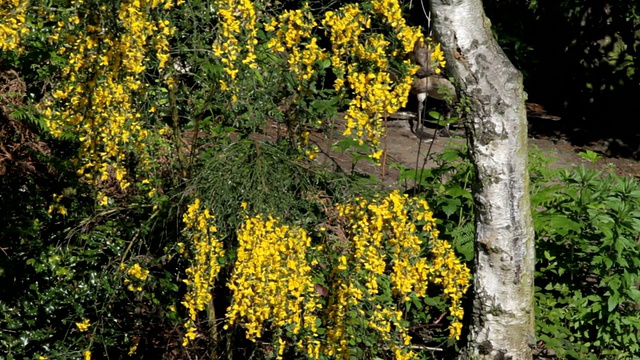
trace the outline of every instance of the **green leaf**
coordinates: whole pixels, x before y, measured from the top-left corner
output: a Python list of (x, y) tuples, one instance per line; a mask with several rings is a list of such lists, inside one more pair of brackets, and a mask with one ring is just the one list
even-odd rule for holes
[(437, 306), (439, 302), (438, 301), (437, 299), (430, 297), (425, 297), (423, 302), (429, 306)]
[(328, 59), (325, 59), (318, 61), (318, 64), (321, 69), (325, 69), (331, 66), (331, 61)]
[(633, 302), (640, 303), (640, 290), (631, 288), (633, 289), (629, 289), (627, 293)]
[(595, 152), (591, 150), (585, 150), (587, 151), (579, 152), (578, 155), (587, 160), (594, 163), (598, 160), (602, 158), (602, 156)]
[(473, 200), (473, 196), (471, 192), (468, 190), (456, 185), (453, 186), (447, 189), (446, 193), (451, 196), (455, 198), (456, 197), (462, 197), (471, 200)]
[(608, 300), (608, 311), (611, 312), (616, 308), (619, 303), (619, 298), (618, 300), (617, 296), (610, 296)]
[(566, 216), (562, 215), (557, 215), (551, 218), (551, 225), (560, 235), (565, 236), (570, 232), (568, 231), (573, 231), (579, 233), (581, 229), (581, 224), (570, 219)]
[(441, 207), (441, 208), (447, 216), (448, 217), (457, 212), (461, 205), (461, 201), (458, 199), (453, 198), (455, 199), (446, 199)]
[(421, 303), (417, 297), (413, 296), (412, 295), (411, 299), (414, 306), (419, 310), (421, 310), (423, 307), (422, 303)]
[(435, 111), (432, 111), (428, 112), (429, 116), (437, 120), (444, 120), (444, 118), (439, 112)]

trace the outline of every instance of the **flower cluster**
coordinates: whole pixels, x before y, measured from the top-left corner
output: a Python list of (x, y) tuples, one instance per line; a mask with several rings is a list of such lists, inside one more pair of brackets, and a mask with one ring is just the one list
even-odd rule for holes
[[(322, 347), (322, 353), (329, 356), (341, 356), (348, 357), (349, 342), (351, 333), (348, 329), (351, 320), (349, 315), (354, 308), (361, 303), (365, 295), (362, 289), (354, 282), (347, 279), (343, 280), (341, 275), (347, 277), (347, 260), (344, 256), (339, 258), (339, 264), (334, 274), (335, 278), (331, 285), (332, 294), (325, 312), (325, 322), (327, 327), (326, 336), (326, 340)], [(357, 309), (357, 316), (364, 316), (365, 312), (361, 309)]]
[[(286, 10), (278, 16), (265, 23), (264, 27), (270, 39), (266, 44), (267, 48), (278, 53), (283, 60), (282, 65), (282, 71), (292, 73), (294, 81), (293, 85), (298, 93), (292, 100), (293, 105), (300, 104), (300, 100), (307, 96), (316, 96), (315, 85), (323, 68), (327, 66), (329, 55), (318, 45), (319, 39), (313, 33), (318, 24), (307, 5), (301, 9), (295, 10)], [(296, 140), (296, 144), (301, 153), (308, 159), (313, 160), (319, 152), (317, 145), (309, 144), (309, 131), (295, 129), (293, 134)], [(325, 122), (319, 119), (317, 122), (311, 121), (307, 124), (315, 127), (321, 126)], [(300, 122), (303, 117), (297, 117), (295, 121)]]
[[(130, 186), (127, 176), (126, 157), (132, 153), (139, 157), (139, 165), (143, 170), (150, 164), (150, 158), (144, 146), (149, 131), (143, 126), (137, 104), (137, 97), (148, 85), (142, 80), (149, 61), (149, 49), (154, 48), (160, 67), (164, 66), (168, 59), (168, 38), (173, 33), (168, 21), (155, 18), (160, 9), (171, 9), (174, 0), (124, 0), (120, 4), (116, 14), (118, 21), (114, 26), (111, 10), (107, 5), (85, 4), (81, 1), (73, 2), (68, 17), (58, 20), (56, 29), (48, 39), (53, 43), (59, 43), (58, 54), (66, 58), (66, 64), (62, 70), (63, 80), (43, 106), (47, 124), (52, 134), (57, 137), (75, 135), (80, 143), (78, 173), (97, 186), (111, 180), (123, 191)], [(105, 205), (109, 202), (106, 194), (100, 191), (98, 197), (99, 205)]]
[(442, 51), (440, 42), (439, 44), (438, 42), (434, 47), (429, 46), (429, 47), (432, 51), (431, 52), (431, 61), (434, 65), (435, 71), (436, 74), (440, 74), (442, 70), (446, 65), (446, 62), (443, 51)]
[[(402, 313), (394, 302), (382, 303), (376, 300), (380, 292), (380, 282), (391, 282), (393, 294), (397, 296), (400, 304), (410, 301), (410, 293), (420, 297), (425, 295), (429, 269), (426, 259), (421, 257), (422, 243), (419, 237), (415, 222), (420, 221), (431, 222), (428, 227), (431, 237), (437, 237), (437, 230), (432, 226), (433, 219), (425, 200), (414, 199), (395, 191), (385, 198), (372, 201), (357, 198), (354, 204), (338, 205), (339, 214), (347, 221), (346, 229), (349, 240), (348, 250), (349, 258), (344, 255), (339, 258), (338, 271), (344, 273), (343, 278), (350, 280), (346, 284), (339, 281), (338, 292), (328, 308), (329, 325), (327, 329), (328, 337), (327, 353), (347, 354), (346, 324), (341, 321), (346, 318), (345, 313), (354, 309), (366, 320), (366, 327), (377, 332), (379, 339), (391, 346), (398, 343), (408, 345), (411, 340)], [(393, 349), (397, 356), (409, 356), (413, 353), (399, 347)], [(360, 307), (366, 303), (371, 304), (372, 311), (365, 313)]]
[[(420, 298), (425, 297), (428, 283), (443, 285), (445, 299), (451, 302), (449, 310), (454, 319), (450, 327), (450, 337), (459, 339), (463, 312), (459, 302), (469, 286), (470, 271), (455, 255), (449, 243), (439, 239), (433, 215), (424, 199), (410, 198), (396, 190), (383, 199), (372, 200), (356, 199), (355, 203), (338, 206), (340, 216), (346, 219), (349, 244), (344, 251), (349, 254), (338, 257), (337, 272), (344, 274), (337, 283), (335, 299), (329, 304), (327, 335), (329, 339), (327, 353), (345, 353), (348, 340), (345, 336), (345, 329), (348, 325), (341, 322), (347, 312), (355, 309), (367, 322), (367, 327), (377, 331), (381, 340), (392, 345), (398, 343), (408, 345), (411, 341), (402, 312), (396, 306), (411, 302), (412, 297)], [(397, 302), (381, 303), (376, 300), (380, 293), (380, 283), (389, 281)], [(366, 316), (359, 303), (371, 303), (373, 308)], [(410, 352), (395, 347), (396, 355), (409, 356)], [(426, 256), (423, 251), (431, 246), (431, 256)], [(425, 235), (427, 243), (419, 236), (421, 231)]]
[[(233, 299), (227, 313), (229, 324), (239, 323), (247, 329), (246, 337), (254, 341), (262, 336), (264, 328), (275, 331), (276, 335), (281, 333), (282, 329), (286, 329), (291, 337), (297, 337), (305, 332), (304, 340), (297, 343), (298, 348), (303, 350), (316, 359), (319, 352), (320, 343), (317, 339), (316, 319), (315, 312), (319, 306), (316, 301), (317, 296), (314, 291), (314, 286), (310, 273), (311, 269), (306, 259), (308, 249), (310, 245), (310, 239), (304, 229), (280, 224), (279, 220), (269, 217), (265, 219), (261, 214), (251, 218), (246, 218), (244, 224), (237, 232), (239, 244), (235, 269), (228, 286), (233, 293)], [(285, 343), (280, 336), (278, 348), (279, 356), (283, 354)]]
[(20, 50), (21, 39), (23, 35), (28, 34), (30, 30), (26, 25), (26, 15), (29, 4), (29, 0), (0, 0), (0, 50), (7, 51)]
[(207, 209), (202, 209), (200, 199), (195, 199), (183, 216), (185, 227), (184, 231), (190, 239), (192, 257), (190, 267), (186, 269), (187, 279), (183, 280), (187, 287), (187, 292), (182, 303), (188, 310), (189, 317), (185, 325), (187, 331), (184, 339), (183, 346), (187, 345), (189, 341), (195, 339), (196, 333), (196, 327), (195, 323), (198, 311), (202, 311), (212, 298), (211, 293), (217, 275), (220, 269), (220, 265), (218, 259), (224, 255), (222, 243), (215, 236), (217, 229), (214, 225), (214, 218)]
[(464, 315), (464, 311), (461, 305), (461, 299), (468, 289), (470, 285), (470, 271), (466, 265), (457, 258), (451, 246), (447, 241), (436, 239), (433, 244), (432, 252), (433, 256), (433, 262), (432, 269), (430, 273), (430, 279), (433, 283), (441, 285), (444, 289), (444, 298), (450, 300), (449, 312), (454, 318), (449, 328), (450, 333), (449, 337), (458, 340), (460, 336), (462, 327), (462, 319)]
[[(142, 268), (139, 263), (135, 263), (127, 269), (127, 277), (124, 281), (124, 283), (127, 287), (129, 291), (142, 291), (142, 283), (148, 279), (149, 270)], [(122, 270), (126, 269), (126, 266), (122, 263), (121, 268)]]
[(82, 320), (84, 321), (75, 323), (79, 330), (79, 331), (84, 332), (88, 330), (91, 325), (90, 320), (88, 319), (84, 319)]
[[(393, 80), (389, 72), (391, 58), (405, 57), (412, 49), (414, 42), (422, 37), (418, 28), (408, 27), (402, 17), (397, 0), (373, 1), (373, 10), (365, 11), (357, 4), (345, 5), (336, 12), (328, 11), (322, 23), (329, 32), (332, 46), (331, 62), (337, 77), (333, 87), (338, 91), (344, 90), (345, 82), (353, 94), (345, 118), (347, 122), (344, 134), (355, 138), (361, 145), (366, 141), (376, 149), (384, 132), (382, 121), (386, 116), (393, 113), (406, 104), (412, 81), (412, 76), (418, 69), (407, 60), (402, 61), (401, 75), (397, 80)], [(378, 33), (370, 33), (372, 19), (381, 19), (383, 24), (390, 26), (397, 39), (401, 41), (401, 51), (395, 50), (387, 54), (390, 42)], [(382, 154), (382, 150), (375, 150), (370, 156), (377, 160)]]
[(217, 13), (220, 18), (220, 38), (216, 40), (212, 47), (214, 55), (219, 58), (224, 66), (224, 71), (226, 75), (220, 82), (221, 90), (234, 92), (233, 97), (234, 102), (237, 101), (236, 89), (232, 85), (236, 80), (239, 70), (239, 66), (238, 59), (241, 59), (241, 64), (247, 65), (251, 68), (257, 68), (255, 48), (258, 43), (257, 37), (256, 18), (256, 10), (251, 0), (216, 0), (213, 5), (217, 8)]
[[(316, 158), (320, 152), (319, 147), (315, 144), (310, 144), (310, 135), (309, 131), (305, 131), (300, 132), (297, 136), (297, 145), (299, 150), (304, 152), (304, 157), (310, 160), (312, 160)], [(317, 125), (322, 124), (322, 121), (320, 120)], [(299, 159), (300, 161), (303, 157), (301, 155)]]
[(317, 24), (308, 7), (305, 8), (296, 10), (287, 10), (278, 16), (278, 19), (273, 18), (269, 24), (265, 24), (265, 30), (272, 32), (276, 31), (275, 36), (267, 43), (267, 47), (276, 51), (286, 53), (289, 70), (293, 72), (301, 82), (298, 86), (298, 91), (303, 90), (302, 82), (311, 80), (315, 73), (314, 64), (318, 61), (328, 59), (328, 55), (318, 44), (318, 38), (311, 35)]
[(385, 22), (392, 27), (396, 34), (397, 39), (400, 40), (403, 49), (405, 53), (410, 53), (413, 49), (415, 42), (421, 39), (422, 35), (417, 28), (407, 26), (406, 22), (402, 15), (402, 11), (397, 0), (372, 0), (372, 3), (375, 13), (383, 17)]
[(66, 215), (67, 211), (64, 205), (62, 205), (62, 201), (64, 197), (63, 193), (59, 195), (55, 193), (53, 195), (53, 204), (50, 205), (48, 209), (48, 213), (50, 214), (57, 213), (62, 215)]

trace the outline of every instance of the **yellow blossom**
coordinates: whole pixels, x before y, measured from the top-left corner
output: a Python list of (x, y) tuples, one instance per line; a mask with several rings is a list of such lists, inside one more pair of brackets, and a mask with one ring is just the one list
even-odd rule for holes
[[(187, 287), (187, 292), (182, 303), (188, 309), (188, 319), (184, 326), (187, 331), (183, 340), (184, 347), (197, 336), (195, 323), (198, 312), (204, 310), (211, 298), (211, 291), (216, 277), (220, 269), (218, 259), (224, 255), (222, 245), (215, 235), (217, 230), (214, 224), (214, 218), (207, 209), (202, 209), (200, 199), (196, 198), (193, 203), (189, 205), (186, 212), (183, 216), (183, 222), (185, 226), (184, 232), (190, 239), (192, 258), (189, 266), (186, 271), (187, 278), (183, 280)], [(184, 243), (178, 243), (179, 252), (186, 254)]]
[[(316, 333), (316, 318), (314, 312), (317, 307), (315, 290), (310, 273), (311, 269), (306, 259), (306, 253), (310, 245), (310, 239), (304, 229), (280, 224), (278, 218), (258, 216), (252, 218), (246, 217), (243, 226), (237, 231), (239, 244), (234, 272), (228, 286), (233, 293), (232, 303), (227, 312), (229, 324), (239, 323), (247, 330), (246, 337), (254, 341), (262, 336), (263, 327), (270, 321), (278, 327), (290, 326), (294, 335), (306, 330), (312, 334)], [(308, 348), (309, 341), (304, 341), (297, 346), (302, 349)], [(281, 341), (279, 350), (284, 350), (284, 345)]]
[(85, 319), (81, 322), (75, 323), (78, 328), (81, 332), (87, 331), (91, 325), (89, 320), (87, 319)]
[[(343, 135), (351, 137), (361, 145), (366, 143), (371, 146), (371, 159), (378, 160), (382, 154), (377, 148), (384, 131), (383, 120), (404, 106), (413, 80), (408, 74), (413, 70), (408, 60), (402, 63), (406, 75), (394, 80), (389, 75), (388, 71), (390, 62), (393, 57), (404, 57), (412, 50), (414, 42), (422, 37), (419, 29), (407, 26), (397, 0), (372, 0), (373, 9), (369, 10), (358, 4), (348, 4), (335, 11), (327, 11), (322, 23), (329, 32), (332, 46), (331, 61), (336, 78), (334, 85), (335, 90), (345, 94), (347, 88), (354, 93), (345, 115), (346, 127)], [(399, 53), (395, 52), (388, 54), (386, 50), (389, 44), (382, 34), (370, 32), (371, 20), (375, 15), (392, 28), (392, 32), (401, 43), (403, 52)]]
[[(106, 26), (103, 17), (108, 13), (99, 11), (90, 17), (84, 15), (90, 12), (82, 1), (69, 9), (67, 21), (59, 20), (50, 41), (59, 46), (58, 53), (67, 58), (67, 65), (61, 69), (62, 79), (53, 91), (53, 98), (43, 101), (43, 112), (46, 116), (45, 121), (53, 136), (61, 136), (65, 133), (76, 133), (80, 144), (78, 152), (79, 175), (100, 188), (108, 180), (114, 178), (123, 193), (129, 186), (128, 169), (124, 162), (132, 151), (141, 159), (137, 162), (141, 171), (151, 162), (145, 146), (148, 133), (140, 119), (141, 115), (137, 109), (137, 92), (146, 87), (142, 73), (150, 61), (150, 53), (155, 50), (160, 61), (160, 70), (167, 60), (168, 38), (172, 33), (168, 20), (157, 20), (157, 15), (149, 12), (155, 3), (173, 3), (169, 0), (122, 0), (114, 10), (118, 21), (118, 27)], [(98, 192), (98, 205), (103, 206), (110, 204), (103, 192)], [(50, 21), (54, 21), (58, 18), (54, 13)]]

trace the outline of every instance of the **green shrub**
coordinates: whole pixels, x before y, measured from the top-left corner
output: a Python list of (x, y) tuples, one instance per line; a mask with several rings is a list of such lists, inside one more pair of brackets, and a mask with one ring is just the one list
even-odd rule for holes
[(406, 190), (412, 194), (419, 194), (425, 198), (434, 210), (435, 216), (438, 220), (438, 228), (444, 234), (444, 238), (450, 239), (457, 253), (470, 263), (474, 256), (474, 248), (473, 244), (475, 233), (474, 202), (472, 192), (472, 186), (475, 179), (475, 172), (465, 145), (458, 146), (451, 144), (441, 154), (432, 154), (427, 157), (436, 164), (433, 168), (408, 169), (401, 165), (395, 164), (400, 170), (400, 181), (409, 184), (416, 184), (413, 188)]
[(550, 178), (551, 183), (538, 188), (532, 199), (534, 208), (534, 222), (537, 235), (536, 313), (539, 338), (562, 357), (578, 359), (603, 358), (631, 359), (640, 356), (640, 343), (638, 337), (640, 330), (640, 210), (640, 188), (637, 180), (600, 171), (588, 170), (583, 167), (561, 171), (558, 176)]

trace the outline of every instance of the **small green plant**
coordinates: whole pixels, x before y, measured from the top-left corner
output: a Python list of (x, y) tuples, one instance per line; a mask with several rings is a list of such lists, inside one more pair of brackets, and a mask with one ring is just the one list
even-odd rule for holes
[(587, 150), (585, 151), (579, 152), (578, 155), (587, 160), (593, 163), (597, 162), (600, 159), (602, 159), (602, 156), (595, 152), (591, 150)]

